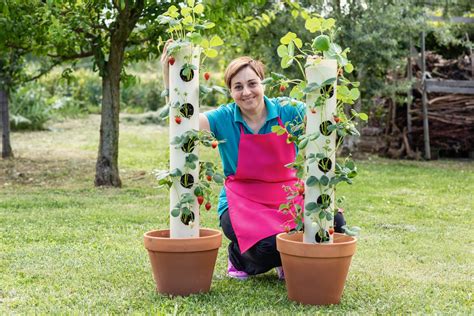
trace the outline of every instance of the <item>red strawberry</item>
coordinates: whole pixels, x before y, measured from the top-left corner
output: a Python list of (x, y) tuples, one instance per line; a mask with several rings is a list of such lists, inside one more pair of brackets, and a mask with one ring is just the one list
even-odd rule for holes
[(212, 209), (211, 208), (211, 203), (209, 202), (208, 201), (205, 205), (205, 209), (208, 210)]
[(210, 73), (209, 72), (205, 72), (204, 74), (204, 78), (206, 81), (210, 79)]
[(177, 116), (175, 117), (175, 121), (177, 124), (181, 124), (182, 120), (183, 119), (179, 116)]
[(170, 56), (168, 60), (168, 62), (171, 66), (172, 65), (175, 63), (175, 58), (172, 56)]
[(215, 149), (218, 145), (218, 141), (214, 140), (211, 144), (212, 148)]
[(298, 191), (299, 195), (303, 195), (305, 191), (304, 185), (300, 185), (302, 186), (298, 187)]
[(202, 196), (198, 196), (197, 199), (199, 205), (202, 205), (204, 201), (204, 197)]
[(284, 92), (286, 89), (287, 88), (283, 85), (282, 84), (279, 88), (280, 92)]
[(334, 234), (334, 229), (335, 228), (331, 227), (329, 229), (329, 234), (332, 235)]
[(212, 176), (208, 175), (206, 177), (207, 181), (211, 181), (212, 180)]
[(337, 124), (338, 123), (340, 122), (340, 118), (338, 116), (334, 116), (334, 120)]

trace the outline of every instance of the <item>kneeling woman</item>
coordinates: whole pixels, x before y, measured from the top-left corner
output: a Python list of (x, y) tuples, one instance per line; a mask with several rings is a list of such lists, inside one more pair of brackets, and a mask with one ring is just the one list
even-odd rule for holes
[[(230, 241), (228, 249), (228, 276), (244, 280), (250, 275), (260, 274), (275, 268), (280, 279), (284, 278), (280, 256), (276, 248), (276, 235), (284, 230), (284, 226), (290, 222), (290, 228), (295, 228), (290, 214), (284, 214), (279, 211), (279, 205), (287, 201), (283, 186), (292, 186), (298, 181), (295, 171), (284, 166), (296, 158), (296, 150), (293, 143), (287, 144), (285, 135), (279, 136), (271, 131), (272, 126), (279, 125), (284, 127), (286, 122), (301, 122), (305, 111), (305, 106), (302, 102), (295, 106), (289, 105), (281, 105), (277, 99), (270, 99), (265, 96), (262, 81), (264, 77), (264, 67), (262, 63), (249, 57), (241, 57), (232, 61), (227, 67), (224, 78), (234, 102), (204, 113), (200, 115), (200, 129), (210, 130), (218, 140), (226, 140), (218, 145), (226, 181), (219, 197), (218, 211), (223, 232)], [(162, 57), (165, 81), (168, 82), (168, 67), (166, 53)], [(335, 224), (337, 231), (344, 224), (342, 213)]]

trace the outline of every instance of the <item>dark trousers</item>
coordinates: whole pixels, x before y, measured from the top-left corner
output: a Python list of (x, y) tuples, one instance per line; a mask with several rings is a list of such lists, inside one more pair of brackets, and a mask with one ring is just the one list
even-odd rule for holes
[(240, 271), (244, 271), (250, 275), (254, 275), (266, 272), (275, 267), (281, 266), (281, 262), (280, 255), (276, 247), (276, 235), (271, 236), (261, 240), (254, 245), (243, 254), (240, 251), (236, 235), (233, 229), (228, 210), (220, 216), (220, 223), (226, 237), (231, 241), (228, 247), (229, 259), (236, 269)]

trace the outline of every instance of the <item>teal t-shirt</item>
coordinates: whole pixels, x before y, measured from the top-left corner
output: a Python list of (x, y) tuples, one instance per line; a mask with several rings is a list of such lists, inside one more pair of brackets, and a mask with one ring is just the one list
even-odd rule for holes
[[(216, 109), (204, 113), (209, 121), (211, 131), (218, 140), (224, 140), (225, 142), (219, 144), (219, 151), (221, 158), (225, 177), (236, 173), (238, 154), (238, 149), (240, 138), (240, 126), (243, 125), (245, 134), (254, 134), (243, 119), (239, 107), (234, 103), (222, 105)], [(267, 118), (265, 123), (257, 134), (264, 134), (271, 133), (272, 126), (279, 124), (277, 119), (279, 116), (283, 123), (292, 122), (301, 122), (305, 113), (305, 104), (298, 102), (288, 102), (289, 98), (270, 98), (264, 97), (265, 104), (267, 109)], [(225, 188), (224, 186), (219, 194), (218, 211), (219, 217), (227, 210), (228, 206)]]

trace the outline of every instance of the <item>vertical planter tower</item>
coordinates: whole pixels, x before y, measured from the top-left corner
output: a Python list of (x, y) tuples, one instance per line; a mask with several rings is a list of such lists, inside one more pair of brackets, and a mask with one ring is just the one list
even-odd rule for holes
[[(184, 46), (175, 56), (175, 63), (170, 66), (169, 98), (170, 106), (169, 134), (170, 144), (170, 171), (176, 170), (180, 170), (181, 174), (178, 181), (173, 181), (170, 193), (170, 210), (173, 210), (180, 201), (183, 194), (192, 194), (195, 187), (199, 179), (199, 163), (194, 164), (194, 169), (189, 168), (185, 161), (192, 155), (199, 157), (198, 152), (198, 147), (193, 139), (190, 139), (190, 143), (180, 147), (172, 144), (175, 137), (182, 137), (188, 132), (194, 130), (199, 130), (199, 69), (200, 47)], [(175, 214), (170, 214), (170, 238), (188, 238), (199, 237), (200, 220), (199, 207), (198, 202), (194, 199), (190, 206), (190, 212), (185, 213), (181, 212), (178, 216), (172, 216)]]
[[(198, 150), (199, 138), (195, 136), (199, 129), (199, 64), (200, 48), (187, 45), (180, 49), (173, 55), (174, 61), (170, 66), (169, 112), (170, 116), (170, 208), (170, 229), (150, 231), (144, 235), (144, 243), (149, 255), (157, 291), (162, 294), (186, 296), (191, 294), (209, 292), (217, 255), (223, 237), (219, 230), (200, 228), (200, 207), (195, 195), (196, 189), (199, 184), (199, 161)], [(181, 139), (180, 143), (176, 146), (176, 139)]]
[[(310, 163), (306, 162), (305, 166), (307, 171), (306, 184), (312, 177), (320, 180), (318, 185), (312, 186), (306, 186), (305, 194), (305, 201), (316, 201), (317, 204), (326, 206), (326, 209), (334, 210), (334, 187), (329, 186), (329, 179), (335, 175), (336, 149), (336, 131), (331, 131), (330, 126), (334, 124), (334, 116), (336, 112), (336, 82), (323, 87), (325, 91), (329, 91), (327, 98), (323, 98), (321, 102), (321, 106), (317, 107), (315, 111), (307, 113), (307, 117), (306, 134), (319, 134), (319, 137), (312, 141), (308, 142), (306, 149), (307, 156), (311, 155), (320, 157), (316, 163)], [(304, 212), (304, 230), (303, 241), (306, 243), (315, 243), (318, 230), (328, 239), (322, 242), (333, 243), (333, 234), (329, 232), (333, 224), (332, 212), (325, 212), (324, 208), (318, 213), (314, 213)], [(314, 66), (306, 68), (306, 76), (308, 84), (312, 84), (316, 83), (320, 86), (332, 78), (337, 78), (337, 60), (323, 60), (318, 64)], [(307, 94), (306, 104), (316, 104), (321, 97), (321, 91), (320, 92)], [(328, 178), (327, 182), (321, 179)]]
[[(305, 80), (288, 78), (280, 74), (274, 74), (266, 82), (272, 82), (284, 92), (289, 85), (294, 85), (290, 93), (290, 104), (294, 98), (305, 101), (306, 107), (305, 120), (289, 123), (286, 131), (289, 137), (300, 150), (294, 162), (288, 166), (296, 168), (296, 175), (300, 179), (299, 192), (289, 190), (288, 203), (282, 204), (279, 209), (286, 209), (290, 206), (294, 215), (297, 231), (303, 228), (304, 232), (282, 233), (277, 236), (277, 247), (281, 256), (289, 299), (305, 304), (320, 305), (336, 304), (340, 302), (351, 261), (356, 249), (356, 235), (358, 228), (343, 226), (344, 234), (335, 233), (334, 221), (335, 215), (343, 199), (336, 200), (336, 184), (343, 182), (350, 184), (358, 172), (351, 158), (336, 160), (336, 153), (345, 135), (358, 135), (353, 118), (367, 119), (365, 114), (352, 110), (344, 112), (344, 107), (353, 103), (359, 96), (358, 83), (349, 81), (343, 74), (352, 72), (353, 67), (347, 59), (347, 50), (332, 42), (330, 36), (323, 34), (326, 32), (331, 35), (335, 20), (307, 14), (305, 26), (310, 32), (319, 32), (312, 42), (304, 45), (295, 33), (290, 32), (281, 38), (277, 53), (282, 58), (281, 63), (283, 69), (297, 63)], [(304, 205), (296, 203), (295, 197), (304, 194)], [(305, 63), (304, 67), (299, 58)]]

